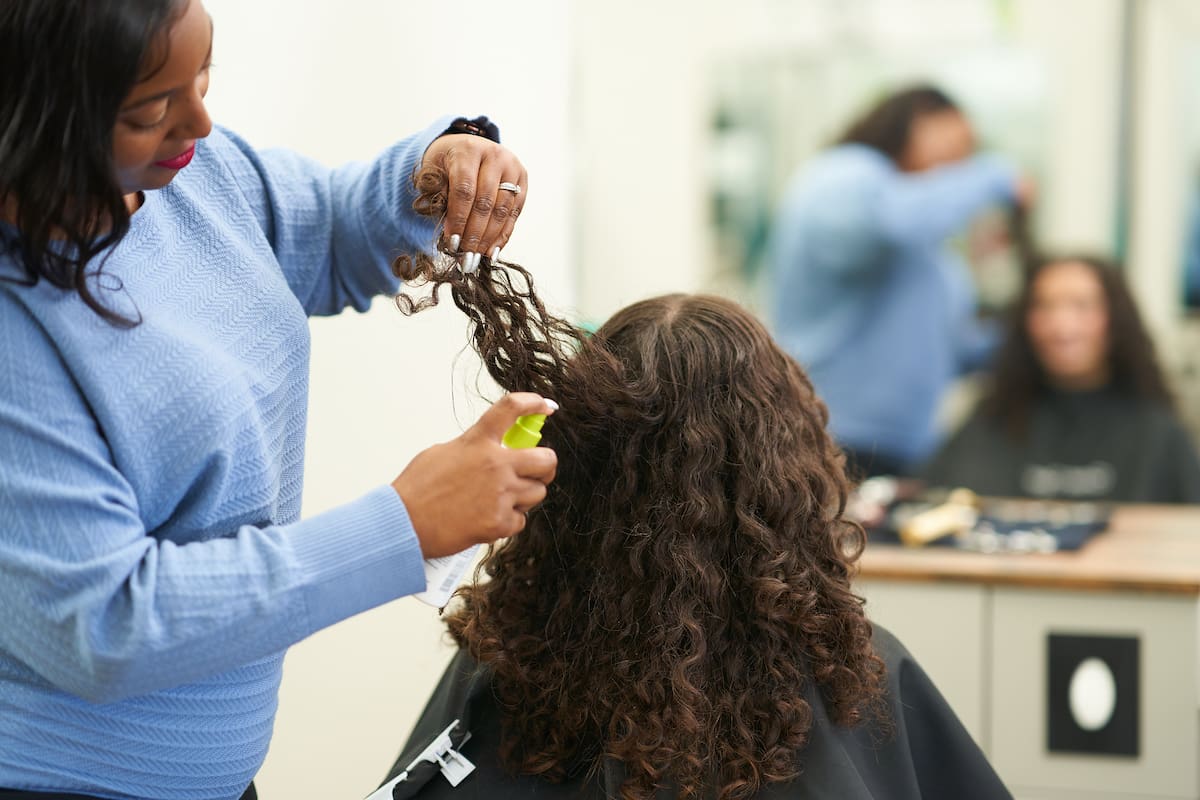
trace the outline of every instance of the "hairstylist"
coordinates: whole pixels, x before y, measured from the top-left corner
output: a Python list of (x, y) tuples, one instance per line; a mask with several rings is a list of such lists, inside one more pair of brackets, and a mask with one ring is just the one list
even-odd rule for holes
[(308, 316), (366, 309), (373, 296), (396, 291), (390, 258), (432, 242), (433, 223), (413, 215), (410, 178), (418, 164), (446, 169), (453, 189), (444, 232), (468, 269), (506, 244), (525, 197), (526, 174), (518, 159), (494, 142), (494, 126), (447, 118), (396, 144), (372, 162), (330, 170), (288, 152), (256, 152), (229, 131), (214, 129), (204, 107), (213, 42), (213, 25), (200, 0), (7, 0), (0, 9), (0, 610), (0, 797), (225, 800), (255, 796), (251, 782), (268, 748), (285, 648), (314, 632), (370, 608), (425, 588), (421, 561), (516, 533), (554, 475), (556, 459), (549, 449), (507, 451), (498, 442), (516, 415), (550, 410), (537, 394), (509, 394), (461, 437), (422, 452), (394, 481), (325, 514), (299, 521), (309, 361)]
[(918, 86), (889, 96), (853, 124), (836, 145), (807, 163), (793, 180), (780, 209), (773, 245), (776, 333), (782, 345), (805, 366), (829, 408), (831, 430), (847, 454), (853, 471), (867, 474), (902, 473), (929, 456), (936, 443), (934, 417), (943, 393), (961, 371), (982, 365), (999, 337), (975, 322), (975, 291), (965, 266), (945, 247), (945, 241), (990, 203), (1029, 203), (1033, 188), (1011, 165), (993, 156), (975, 155), (975, 136), (969, 120), (950, 98), (934, 87)]

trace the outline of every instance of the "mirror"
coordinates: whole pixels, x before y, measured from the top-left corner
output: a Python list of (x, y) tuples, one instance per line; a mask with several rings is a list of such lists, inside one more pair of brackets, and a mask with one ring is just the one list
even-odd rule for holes
[[(586, 317), (598, 319), (636, 298), (671, 290), (715, 290), (761, 308), (770, 291), (762, 265), (778, 198), (794, 170), (839, 135), (857, 113), (888, 90), (922, 79), (938, 83), (965, 107), (984, 145), (1018, 160), (1039, 184), (1032, 222), (1046, 244), (1115, 254), (1123, 242), (1121, 107), (1127, 4), (1121, 0), (913, 0), (901, 4), (882, 0), (756, 0), (658, 4), (586, 1), (575, 5), (574, 80), (576, 145), (578, 302)], [(1002, 216), (983, 216), (957, 244), (972, 267), (984, 307), (998, 309), (1012, 294), (1018, 277)]]

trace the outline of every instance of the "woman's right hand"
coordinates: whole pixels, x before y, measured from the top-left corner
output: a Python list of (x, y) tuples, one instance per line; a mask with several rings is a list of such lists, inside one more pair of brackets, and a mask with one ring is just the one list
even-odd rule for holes
[(405, 505), (425, 559), (454, 554), (476, 544), (486, 543), (513, 535), (525, 527), (526, 513), (545, 498), (547, 485), (555, 479), (557, 455), (546, 446), (512, 451), (502, 446), (502, 437), (519, 416), (538, 413), (552, 414), (555, 408), (538, 394), (512, 392), (490, 407), (472, 427), (451, 441), (428, 448), (417, 455), (392, 484)]

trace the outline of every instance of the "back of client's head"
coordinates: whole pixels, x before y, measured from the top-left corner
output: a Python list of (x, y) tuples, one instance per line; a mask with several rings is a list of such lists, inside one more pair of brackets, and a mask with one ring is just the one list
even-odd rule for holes
[(793, 778), (815, 714), (805, 698), (820, 695), (829, 718), (847, 726), (876, 715), (883, 692), (883, 665), (871, 648), (869, 623), (850, 588), (851, 568), (862, 547), (862, 531), (841, 518), (848, 488), (840, 455), (825, 431), (826, 410), (798, 365), (776, 346), (763, 326), (743, 308), (718, 297), (672, 295), (639, 302), (620, 311), (590, 338), (545, 311), (520, 267), (486, 263), (472, 276), (405, 259), (402, 275), (450, 285), (455, 301), (475, 321), (474, 338), (489, 371), (504, 389), (541, 391), (562, 405), (545, 426), (543, 442), (559, 454), (558, 477), (524, 532), (495, 549), (484, 565), (491, 580), (462, 589), (462, 606), (447, 618), (453, 638), (491, 671), (505, 723), (500, 757), (514, 769), (556, 780), (593, 770), (613, 758), (625, 767), (625, 797), (651, 797), (658, 786), (672, 785), (682, 797), (750, 798), (766, 784)]

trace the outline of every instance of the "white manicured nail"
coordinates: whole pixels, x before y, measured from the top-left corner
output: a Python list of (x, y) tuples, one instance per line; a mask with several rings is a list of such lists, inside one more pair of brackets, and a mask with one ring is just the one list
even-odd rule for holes
[(478, 269), (479, 259), (478, 254), (468, 252), (463, 255), (463, 268), (465, 273), (470, 274), (474, 273)]
[(548, 398), (544, 398), (545, 403), (554, 411), (559, 410), (559, 404), (553, 400)]
[(450, 247), (451, 251), (456, 253), (458, 252), (461, 240), (461, 235), (455, 234), (450, 237)]
[(493, 263), (498, 261), (500, 252), (500, 248), (498, 246), (493, 248), (490, 255), (490, 259)]

